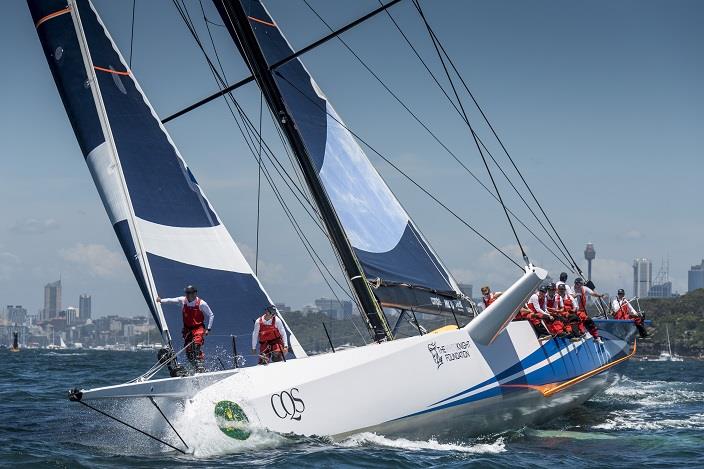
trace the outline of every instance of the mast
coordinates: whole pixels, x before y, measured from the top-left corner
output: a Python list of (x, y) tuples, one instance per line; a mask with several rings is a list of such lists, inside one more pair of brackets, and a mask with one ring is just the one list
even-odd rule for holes
[(320, 212), (334, 247), (340, 257), (350, 284), (359, 300), (368, 326), (375, 341), (392, 340), (393, 336), (379, 303), (371, 289), (361, 266), (346, 235), (343, 227), (312, 163), (302, 137), (288, 113), (279, 89), (274, 79), (273, 72), (268, 66), (263, 52), (250, 25), (248, 16), (239, 0), (223, 0), (214, 2), (234, 41), (245, 59), (288, 141), (297, 159)]

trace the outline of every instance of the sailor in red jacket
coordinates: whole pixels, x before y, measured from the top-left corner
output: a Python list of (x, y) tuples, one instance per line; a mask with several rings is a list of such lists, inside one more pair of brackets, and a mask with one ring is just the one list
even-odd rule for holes
[(264, 314), (255, 321), (252, 337), (252, 353), (255, 354), (257, 343), (259, 343), (260, 350), (259, 359), (259, 364), (267, 364), (270, 362), (278, 362), (284, 360), (284, 356), (288, 351), (287, 335), (282, 321), (277, 319), (278, 312), (275, 306), (271, 305), (265, 309)]
[(560, 338), (567, 336), (566, 331), (565, 322), (563, 317), (564, 311), (564, 303), (561, 297), (556, 294), (556, 283), (550, 283), (547, 287), (547, 293), (545, 297), (545, 306), (546, 310), (553, 318), (553, 320), (546, 322), (549, 331), (553, 336), (562, 337)]
[(488, 286), (483, 286), (481, 289), (483, 304), (485, 309), (497, 299), (501, 296), (502, 292), (491, 292), (490, 287)]
[(164, 304), (182, 304), (183, 327), (182, 333), (186, 350), (187, 357), (197, 373), (204, 372), (204, 354), (202, 350), (204, 342), (204, 337), (207, 336), (212, 327), (214, 315), (206, 302), (197, 296), (197, 290), (193, 285), (188, 285), (184, 290), (185, 296), (173, 298), (161, 298), (157, 297), (157, 302)]
[(598, 330), (596, 325), (587, 312), (587, 305), (589, 296), (603, 298), (605, 295), (599, 293), (584, 285), (583, 278), (577, 277), (574, 282), (574, 293), (578, 309), (577, 314), (580, 320), (580, 329), (586, 328), (593, 337), (596, 342), (601, 344), (602, 340), (599, 336)]
[(625, 297), (625, 293), (624, 289), (618, 289), (617, 296), (612, 302), (612, 310), (614, 319), (621, 320), (632, 320), (637, 328), (642, 339), (647, 336), (647, 332), (643, 324), (643, 318), (642, 314), (636, 311), (631, 304)]

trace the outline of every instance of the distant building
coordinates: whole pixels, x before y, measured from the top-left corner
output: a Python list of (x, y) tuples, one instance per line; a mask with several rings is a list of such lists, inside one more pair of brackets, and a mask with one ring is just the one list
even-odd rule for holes
[(704, 260), (702, 260), (701, 264), (692, 266), (688, 273), (688, 291), (690, 292), (694, 290), (704, 288)]
[(352, 315), (352, 302), (345, 300), (339, 301), (336, 299), (320, 298), (315, 300), (315, 307), (321, 312), (334, 319), (349, 319)]
[(306, 315), (320, 312), (319, 308), (315, 306), (311, 305), (306, 305), (301, 308), (301, 314)]
[(91, 296), (87, 294), (81, 294), (79, 298), (79, 315), (81, 320), (85, 321), (91, 319), (92, 315), (91, 306)]
[(275, 305), (279, 312), (284, 313), (290, 313), (292, 308), (284, 303), (275, 303)]
[(643, 258), (639, 259), (635, 259), (633, 263), (633, 294), (638, 297), (643, 298), (647, 297), (652, 284), (652, 262), (648, 259)]
[(473, 285), (471, 284), (459, 283), (458, 286), (461, 292), (465, 294), (467, 297), (472, 298), (473, 294)]
[(75, 307), (71, 306), (67, 307), (65, 311), (66, 323), (67, 326), (74, 325), (77, 321), (79, 317), (79, 309)]
[(665, 298), (672, 297), (672, 283), (669, 281), (666, 282), (652, 285), (648, 292), (648, 297), (659, 298)]
[(61, 312), (61, 301), (62, 291), (61, 280), (47, 284), (44, 288), (44, 308), (42, 312), (42, 320), (50, 320), (56, 318), (60, 310)]
[(20, 325), (24, 324), (27, 318), (27, 310), (20, 305), (7, 305), (7, 320), (9, 324), (15, 324)]

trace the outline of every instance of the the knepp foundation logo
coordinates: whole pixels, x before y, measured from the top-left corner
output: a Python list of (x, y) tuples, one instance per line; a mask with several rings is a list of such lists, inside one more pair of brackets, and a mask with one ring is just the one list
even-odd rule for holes
[(471, 341), (464, 341), (447, 344), (438, 345), (436, 341), (428, 343), (428, 349), (438, 369), (444, 364), (458, 360), (469, 358), (470, 356), (469, 350), (471, 345)]

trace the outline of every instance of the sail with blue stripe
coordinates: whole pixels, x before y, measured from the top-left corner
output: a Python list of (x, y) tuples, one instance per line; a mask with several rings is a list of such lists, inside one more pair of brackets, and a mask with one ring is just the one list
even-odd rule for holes
[[(202, 298), (209, 304), (215, 315), (213, 328), (205, 344), (206, 355), (212, 359), (233, 349), (231, 335), (242, 336), (240, 350), (248, 349), (254, 321), (272, 302), (229, 233), (222, 223), (132, 74), (90, 1), (84, 0), (27, 0), (45, 54), (79, 144), (116, 234), (150, 310), (165, 340), (176, 339), (182, 328), (181, 308), (157, 303), (156, 296), (180, 296), (186, 284), (196, 285)], [(306, 354), (291, 333), (291, 348), (298, 357)]]
[[(272, 69), (276, 84), (286, 107), (286, 112), (293, 121), (305, 145), (307, 154), (330, 200), (368, 280), (377, 287), (374, 292), (383, 306), (432, 312), (445, 311), (468, 312), (467, 304), (459, 300), (463, 297), (456, 282), (367, 157), (358, 143), (300, 60), (296, 57)], [(259, 0), (240, 0), (269, 68), (287, 58), (294, 52), (274, 20)], [(224, 0), (215, 0), (215, 4), (226, 24), (234, 20), (228, 17)]]

